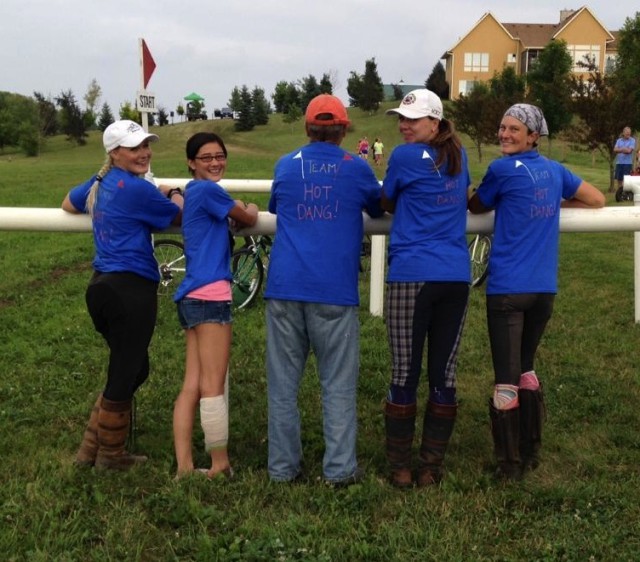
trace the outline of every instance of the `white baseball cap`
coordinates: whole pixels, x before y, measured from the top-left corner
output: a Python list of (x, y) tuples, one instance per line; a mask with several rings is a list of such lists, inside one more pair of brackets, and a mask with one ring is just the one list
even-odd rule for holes
[(416, 89), (405, 95), (398, 108), (390, 109), (386, 111), (386, 115), (394, 114), (398, 114), (410, 119), (417, 119), (425, 117), (431, 117), (439, 120), (444, 119), (442, 102), (436, 94), (427, 89)]
[(107, 154), (119, 146), (130, 148), (136, 147), (146, 140), (153, 141), (160, 140), (157, 135), (148, 133), (138, 124), (130, 120), (120, 120), (113, 123), (106, 128), (103, 134), (103, 144)]

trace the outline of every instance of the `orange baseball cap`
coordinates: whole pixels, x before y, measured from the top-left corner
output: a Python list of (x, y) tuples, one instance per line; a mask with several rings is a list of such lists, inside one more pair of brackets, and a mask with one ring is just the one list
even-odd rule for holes
[[(346, 109), (340, 99), (330, 94), (320, 94), (311, 100), (306, 110), (305, 121), (307, 124), (320, 126), (339, 125), (349, 126), (350, 122)], [(332, 118), (326, 119), (318, 119), (319, 115), (332, 115)]]

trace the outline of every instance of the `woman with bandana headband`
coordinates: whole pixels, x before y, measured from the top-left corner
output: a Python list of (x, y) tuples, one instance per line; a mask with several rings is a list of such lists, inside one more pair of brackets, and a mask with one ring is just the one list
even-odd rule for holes
[(599, 208), (604, 206), (605, 198), (601, 191), (575, 175), (563, 166), (540, 155), (536, 149), (539, 138), (549, 134), (543, 113), (538, 107), (528, 104), (515, 104), (506, 111), (500, 124), (498, 138), (503, 156), (491, 163), (480, 185), (469, 201), (468, 208), (473, 213), (483, 213), (495, 209), (494, 237), (489, 263), (486, 303), (488, 327), (495, 378), (494, 395), (489, 401), (489, 407), (494, 449), (497, 462), (496, 477), (503, 479), (520, 479), (526, 469), (534, 469), (538, 466), (544, 408), (542, 389), (534, 368), (536, 350), (552, 313), (557, 286), (559, 219), (561, 207)]

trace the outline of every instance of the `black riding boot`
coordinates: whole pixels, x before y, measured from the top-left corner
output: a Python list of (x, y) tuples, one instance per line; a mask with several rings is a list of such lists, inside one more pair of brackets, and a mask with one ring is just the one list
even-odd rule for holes
[(417, 408), (415, 403), (404, 405), (397, 404), (386, 401), (385, 406), (386, 453), (391, 473), (390, 478), (392, 485), (399, 488), (407, 488), (413, 486), (411, 467), (412, 453), (412, 447), (415, 430), (415, 421)]
[(521, 479), (522, 474), (522, 464), (520, 454), (520, 408), (515, 408), (507, 410), (500, 410), (496, 409), (493, 403), (493, 399), (489, 399), (489, 407), (492, 433), (494, 444), (494, 449), (497, 465), (495, 476), (500, 479), (513, 480)]
[(529, 469), (533, 470), (539, 466), (539, 451), (541, 447), (541, 439), (543, 422), (545, 415), (545, 409), (542, 388), (536, 390), (519, 389), (520, 418), (520, 443), (519, 447), (523, 470)]
[(452, 434), (457, 413), (457, 405), (443, 405), (428, 400), (425, 413), (421, 446), (419, 456), (418, 479), (418, 486), (425, 486), (438, 483), (442, 478), (442, 466), (449, 441)]

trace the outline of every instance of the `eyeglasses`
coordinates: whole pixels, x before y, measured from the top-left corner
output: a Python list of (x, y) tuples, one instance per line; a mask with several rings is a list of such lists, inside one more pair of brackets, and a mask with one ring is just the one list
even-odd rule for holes
[(195, 159), (201, 161), (205, 163), (210, 163), (214, 160), (218, 162), (223, 162), (227, 160), (227, 156), (223, 153), (219, 153), (212, 155), (208, 154), (201, 156), (196, 156)]

